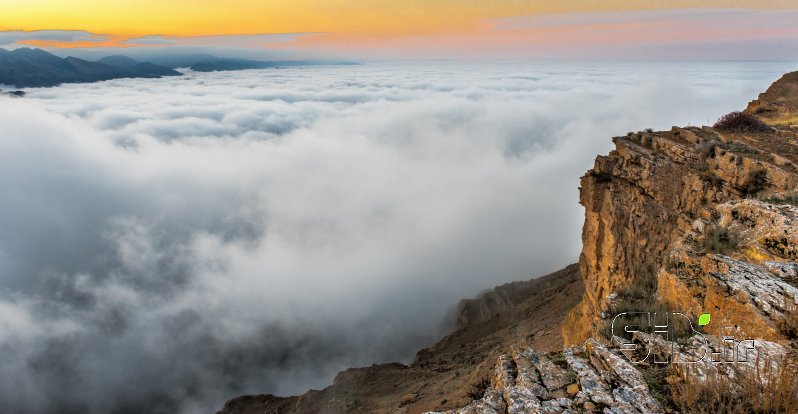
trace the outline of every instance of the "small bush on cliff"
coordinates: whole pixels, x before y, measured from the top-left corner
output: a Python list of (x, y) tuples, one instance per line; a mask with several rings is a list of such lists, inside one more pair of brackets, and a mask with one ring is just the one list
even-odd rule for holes
[(768, 132), (773, 129), (765, 124), (755, 116), (745, 112), (735, 111), (721, 117), (712, 127), (718, 130), (732, 132)]
[(722, 254), (727, 254), (735, 250), (739, 243), (739, 238), (727, 228), (719, 226), (707, 226), (704, 231), (704, 236), (700, 243), (701, 246), (704, 250)]
[(785, 312), (783, 317), (777, 323), (779, 329), (783, 335), (790, 339), (798, 339), (798, 307), (794, 303), (790, 303), (789, 299), (785, 297)]
[(717, 188), (721, 187), (723, 183), (723, 180), (712, 172), (710, 171), (704, 171), (701, 175), (701, 179), (709, 184), (714, 187)]
[(568, 369), (569, 367), (563, 352), (559, 351), (561, 352), (556, 352), (548, 354), (548, 356), (551, 362), (556, 365), (564, 369)]
[(476, 383), (472, 385), (472, 387), (467, 393), (468, 397), (474, 400), (480, 400), (484, 395), (486, 391), (490, 385), (490, 378), (484, 377)]
[(716, 141), (711, 141), (704, 144), (700, 147), (700, 153), (703, 159), (712, 158), (716, 158), (716, 148), (718, 144)]
[[(657, 283), (657, 276), (654, 268), (650, 266), (646, 266), (637, 273), (629, 286), (616, 292), (618, 296), (609, 305), (607, 309), (608, 319), (606, 320), (601, 332), (606, 338), (611, 339), (612, 335), (612, 324), (615, 316), (627, 312), (631, 313), (644, 312), (650, 312), (663, 313), (669, 310), (666, 304), (659, 302), (656, 297)], [(634, 325), (645, 325), (642, 320), (643, 315), (624, 315), (615, 320), (617, 326)], [(630, 336), (624, 339), (632, 339)], [(615, 334), (624, 332), (620, 331)]]
[(763, 169), (754, 169), (749, 172), (745, 186), (743, 189), (744, 194), (747, 196), (754, 196), (763, 190), (767, 187), (767, 172)]
[(653, 268), (648, 265), (637, 274), (631, 286), (623, 291), (619, 292), (619, 296), (625, 299), (632, 300), (646, 300), (652, 297), (655, 293), (657, 289), (657, 277)]

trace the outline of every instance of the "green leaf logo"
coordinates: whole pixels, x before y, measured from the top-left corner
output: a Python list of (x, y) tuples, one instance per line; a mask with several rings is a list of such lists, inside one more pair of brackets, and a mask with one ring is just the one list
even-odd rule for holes
[(698, 319), (698, 325), (700, 326), (704, 326), (709, 324), (710, 322), (710, 314), (706, 313), (702, 314), (701, 314)]

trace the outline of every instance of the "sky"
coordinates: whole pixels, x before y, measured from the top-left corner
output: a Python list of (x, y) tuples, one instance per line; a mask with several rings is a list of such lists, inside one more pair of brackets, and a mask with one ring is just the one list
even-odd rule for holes
[(474, 0), (402, 1), (306, 0), (282, 1), (237, 0), (221, 2), (211, 0), (197, 1), (2, 0), (0, 44), (7, 47), (26, 45), (50, 48), (99, 48), (105, 50), (124, 48), (223, 48), (254, 56), (263, 56), (379, 59), (434, 58), (493, 59), (544, 58), (642, 58), (767, 59), (789, 60), (798, 57), (798, 4), (791, 0), (756, 1), (752, 0), (684, 0), (478, 1)]
[(578, 203), (579, 177), (613, 146), (609, 137), (647, 128), (710, 124), (721, 114), (740, 108), (794, 64), (775, 62), (597, 64), (428, 62), (407, 64), (385, 63), (188, 74), (160, 79), (127, 79), (29, 89), (22, 100), (0, 96), (0, 187), (0, 412), (43, 413), (209, 413), (237, 395), (268, 393), (287, 395), (327, 387), (340, 369), (392, 361), (410, 362), (416, 351), (433, 343), (452, 327), (451, 313), (458, 301), (496, 285), (549, 273), (578, 260), (584, 211)]

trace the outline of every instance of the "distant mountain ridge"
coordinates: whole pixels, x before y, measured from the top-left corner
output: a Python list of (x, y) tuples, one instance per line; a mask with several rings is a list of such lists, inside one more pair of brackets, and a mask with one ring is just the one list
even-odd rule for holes
[(194, 71), (205, 72), (220, 71), (258, 69), (293, 66), (302, 66), (314, 63), (299, 61), (262, 61), (242, 59), (234, 59), (214, 58), (212, 59), (206, 59), (192, 64), (188, 67)]
[(329, 64), (336, 65), (356, 65), (359, 63), (349, 62), (329, 62), (296, 60), (264, 61), (241, 59), (218, 58), (211, 56), (211, 59), (205, 59), (194, 63), (188, 66), (192, 70), (200, 72), (222, 71), (235, 70), (258, 69), (305, 66)]
[(167, 67), (158, 65), (148, 62), (140, 62), (124, 56), (113, 56), (104, 58), (97, 62), (93, 62), (72, 57), (61, 58), (41, 49), (24, 48), (16, 49), (11, 51), (0, 48), (0, 84), (11, 85), (18, 87), (43, 87), (56, 86), (64, 83), (91, 82), (123, 78), (156, 78), (164, 76), (177, 76), (182, 74)]
[(289, 60), (267, 61), (233, 58), (224, 58), (206, 54), (162, 56), (140, 61), (124, 55), (107, 56), (95, 61), (91, 61), (70, 56), (62, 58), (41, 49), (27, 48), (8, 50), (0, 48), (0, 85), (9, 85), (17, 87), (44, 87), (55, 86), (65, 83), (92, 82), (123, 78), (156, 78), (166, 76), (178, 76), (182, 74), (175, 68), (187, 68), (199, 72), (204, 72), (320, 65), (358, 65), (354, 62), (336, 61)]
[(174, 69), (185, 68), (200, 72), (272, 68), (323, 65), (358, 65), (361, 63), (352, 61), (306, 60), (261, 60), (236, 57), (223, 57), (200, 53), (195, 54), (151, 55), (145, 59), (151, 62)]
[(180, 72), (177, 71), (165, 66), (155, 64), (148, 61), (142, 62), (123, 55), (116, 55), (105, 57), (96, 62), (124, 69), (134, 72), (151, 75), (170, 76), (180, 75)]

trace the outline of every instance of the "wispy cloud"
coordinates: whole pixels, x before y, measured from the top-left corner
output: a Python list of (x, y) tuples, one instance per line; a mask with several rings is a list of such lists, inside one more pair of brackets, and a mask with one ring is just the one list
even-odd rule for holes
[(0, 47), (13, 48), (24, 46), (33, 46), (45, 48), (170, 48), (217, 48), (240, 49), (268, 49), (273, 46), (288, 44), (300, 37), (311, 33), (261, 34), (235, 35), (170, 36), (158, 35), (151, 35), (139, 37), (125, 37), (91, 33), (86, 31), (55, 30), (15, 31), (0, 31)]
[(311, 33), (287, 33), (285, 34), (264, 34), (242, 35), (216, 35), (194, 36), (170, 36), (154, 35), (136, 38), (127, 39), (125, 43), (132, 46), (139, 45), (159, 45), (182, 46), (209, 47), (250, 48), (267, 48), (275, 44), (281, 44), (293, 41), (299, 37), (310, 34)]
[(132, 45), (173, 45), (177, 44), (178, 40), (177, 38), (158, 35), (149, 35), (147, 36), (130, 38), (125, 40), (125, 43)]
[(492, 21), (490, 25), (495, 30), (521, 30), (551, 28), (598, 28), (604, 26), (611, 28), (628, 25), (639, 29), (662, 30), (662, 24), (675, 28), (694, 27), (700, 23), (701, 27), (745, 29), (790, 29), (795, 30), (798, 25), (798, 10), (779, 10), (721, 9), (667, 9), (660, 10), (615, 11), (610, 12), (570, 13), (543, 14), (503, 18)]
[(90, 45), (94, 44), (99, 45), (105, 45), (114, 38), (108, 35), (91, 33), (86, 31), (76, 30), (36, 30), (32, 31), (12, 30), (8, 31), (0, 31), (0, 47), (9, 48), (13, 48), (25, 45), (66, 45), (75, 44)]
[[(596, 46), (619, 45), (656, 47), (663, 44), (682, 45), (687, 49), (697, 43), (742, 42), (773, 41), (798, 40), (798, 11), (777, 11), (734, 9), (681, 9), (677, 10), (629, 11), (525, 16), (497, 20), (491, 23), (491, 30), (501, 33), (510, 33), (520, 38), (537, 39), (550, 39), (560, 47), (587, 45)], [(739, 52), (741, 56), (754, 51), (743, 48)]]
[(405, 56), (432, 58), (437, 57), (480, 59), (526, 59), (533, 58), (608, 59), (774, 59), (783, 60), (798, 59), (798, 10), (702, 9), (664, 10), (541, 14), (484, 21), (478, 30), (417, 36), (375, 37), (333, 33), (297, 39), (291, 46), (295, 49), (321, 50), (331, 54), (345, 54), (399, 58)]

